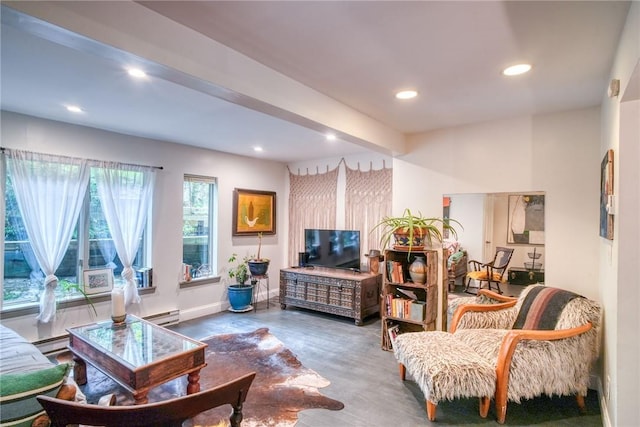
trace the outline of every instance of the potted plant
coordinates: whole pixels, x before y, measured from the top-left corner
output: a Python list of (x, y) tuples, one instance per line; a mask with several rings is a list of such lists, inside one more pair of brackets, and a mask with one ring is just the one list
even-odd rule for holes
[(230, 306), (231, 306), (230, 311), (239, 312), (248, 311), (252, 309), (251, 305), (253, 293), (254, 284), (246, 284), (248, 277), (248, 269), (247, 265), (248, 257), (244, 257), (243, 259), (239, 259), (237, 254), (235, 253), (229, 258), (228, 262), (232, 264), (237, 262), (237, 264), (228, 269), (228, 275), (230, 279), (235, 279), (237, 283), (228, 285), (228, 295)]
[(372, 231), (381, 227), (380, 247), (384, 249), (389, 245), (392, 237), (394, 238), (394, 247), (406, 248), (409, 252), (413, 249), (432, 245), (433, 240), (440, 242), (442, 241), (442, 233), (440, 228), (449, 230), (454, 237), (457, 237), (457, 232), (452, 223), (462, 225), (457, 221), (452, 219), (432, 218), (425, 217), (419, 212), (415, 216), (407, 207), (404, 211), (402, 216), (392, 217), (385, 217), (373, 227)]
[(252, 276), (264, 276), (267, 272), (270, 260), (267, 258), (261, 258), (261, 249), (262, 233), (258, 233), (258, 237), (259, 243), (258, 247), (257, 256), (248, 259), (247, 263)]

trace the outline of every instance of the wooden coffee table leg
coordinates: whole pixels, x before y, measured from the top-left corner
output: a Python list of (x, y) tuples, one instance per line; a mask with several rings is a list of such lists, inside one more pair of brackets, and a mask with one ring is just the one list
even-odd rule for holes
[(147, 398), (148, 391), (138, 393), (134, 393), (133, 396), (135, 400), (135, 405), (139, 405), (148, 403), (148, 396)]
[(187, 394), (192, 394), (196, 393), (200, 391), (200, 386), (199, 382), (200, 378), (200, 370), (198, 370), (188, 374)]
[(74, 355), (73, 357), (74, 363), (73, 369), (74, 375), (74, 381), (79, 385), (83, 385), (87, 383), (86, 367), (86, 363), (80, 358)]

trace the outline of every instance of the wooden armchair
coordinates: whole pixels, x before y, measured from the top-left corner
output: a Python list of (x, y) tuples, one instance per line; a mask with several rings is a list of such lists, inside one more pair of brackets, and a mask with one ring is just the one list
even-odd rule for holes
[(500, 287), (500, 283), (505, 283), (507, 278), (505, 274), (514, 251), (514, 249), (503, 247), (496, 247), (496, 251), (492, 260), (486, 263), (475, 260), (470, 260), (468, 265), (472, 268), (466, 275), (467, 280), (465, 288), (465, 292), (469, 293), (471, 280), (475, 280), (479, 282), (478, 289), (482, 288), (482, 283), (487, 283), (488, 290), (492, 290), (492, 284), (495, 284), (498, 293), (502, 294)]
[(231, 427), (239, 427), (242, 420), (242, 406), (256, 373), (251, 373), (211, 389), (161, 402), (130, 406), (101, 406), (71, 402), (47, 396), (38, 396), (38, 400), (49, 416), (53, 427), (62, 427), (72, 424), (78, 424), (109, 427), (170, 427), (181, 426), (184, 421), (200, 413), (212, 408), (226, 404), (232, 405), (233, 411), (230, 418)]
[(564, 290), (537, 285), (531, 285), (524, 290), (518, 299), (507, 297), (485, 290), (479, 290), (481, 298), (491, 297), (496, 302), (492, 304), (460, 304), (453, 316), (451, 328), (454, 337), (472, 347), (477, 353), (496, 367), (496, 385), (495, 400), (498, 422), (505, 423), (507, 401), (518, 401), (541, 395), (576, 395), (579, 410), (584, 410), (584, 397), (587, 393), (591, 368), (599, 353), (598, 334), (602, 309), (596, 302)]

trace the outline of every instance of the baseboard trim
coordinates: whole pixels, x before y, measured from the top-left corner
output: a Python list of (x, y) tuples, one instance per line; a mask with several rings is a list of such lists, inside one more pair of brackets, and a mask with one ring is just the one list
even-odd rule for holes
[[(608, 411), (608, 406), (605, 397), (603, 385), (601, 379), (598, 377), (596, 377), (598, 396), (599, 396), (599, 400), (601, 415), (602, 422), (604, 427), (612, 427)], [(593, 375), (592, 377), (592, 383), (593, 381)]]
[(199, 306), (194, 308), (186, 309), (180, 311), (180, 322), (194, 319), (221, 312), (221, 311), (226, 310), (229, 306), (228, 302), (216, 302), (218, 303), (208, 304), (203, 306)]

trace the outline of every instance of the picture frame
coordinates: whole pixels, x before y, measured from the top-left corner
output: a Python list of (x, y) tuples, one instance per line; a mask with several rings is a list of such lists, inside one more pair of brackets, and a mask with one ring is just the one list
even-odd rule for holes
[(233, 195), (233, 236), (246, 236), (257, 235), (261, 233), (264, 235), (276, 235), (276, 192), (245, 189), (235, 188)]
[(614, 153), (612, 149), (608, 149), (601, 163), (601, 177), (600, 206), (600, 236), (609, 240), (613, 240), (614, 234), (614, 215), (611, 214), (613, 206), (614, 164)]
[(507, 244), (540, 245), (544, 245), (545, 241), (545, 198), (544, 194), (528, 193), (530, 194), (508, 194), (508, 219)]
[(89, 269), (83, 271), (83, 287), (84, 293), (88, 295), (100, 293), (109, 292), (113, 289), (114, 276), (112, 268), (101, 268), (99, 269)]

